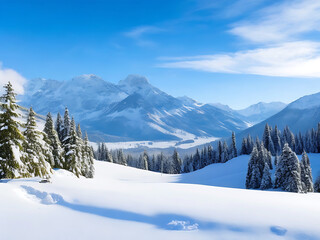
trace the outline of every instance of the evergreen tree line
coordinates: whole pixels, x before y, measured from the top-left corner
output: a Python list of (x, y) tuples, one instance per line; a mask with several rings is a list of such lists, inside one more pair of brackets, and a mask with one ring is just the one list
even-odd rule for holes
[(45, 126), (43, 131), (39, 131), (37, 127), (36, 114), (30, 107), (26, 123), (22, 123), (18, 120), (22, 116), (19, 112), (20, 107), (16, 104), (16, 95), (10, 82), (4, 86), (5, 92), (1, 98), (0, 105), (1, 112), (0, 115), (0, 178), (7, 178), (34, 177), (49, 178), (53, 168), (60, 168), (68, 170), (74, 173), (78, 176), (82, 175), (89, 178), (93, 178), (94, 170), (93, 151), (89, 144), (87, 133), (83, 140), (80, 125), (76, 128), (74, 119), (70, 120), (67, 107), (64, 116), (63, 122), (59, 114), (55, 126), (50, 112), (47, 116)]
[[(320, 153), (320, 122), (316, 130), (313, 128), (304, 134), (300, 132), (294, 135), (290, 130), (288, 126), (285, 127), (282, 132), (276, 126), (273, 128), (267, 124), (265, 126), (262, 138), (263, 143), (265, 148), (270, 152), (273, 157), (280, 154), (285, 144), (288, 143), (289, 146), (296, 154), (301, 155), (304, 151), (307, 153)], [(251, 154), (254, 144), (254, 142), (249, 134), (248, 136), (242, 139), (242, 142), (240, 154)]]
[(97, 151), (95, 151), (95, 157), (97, 160), (110, 162), (146, 170), (170, 174), (178, 174), (182, 172), (182, 161), (177, 151), (175, 149), (172, 156), (166, 156), (162, 153), (157, 154), (151, 156), (145, 151), (137, 157), (133, 156), (130, 154), (124, 154), (122, 150), (115, 150), (111, 151), (107, 148), (105, 143), (99, 143)]
[(232, 135), (231, 145), (229, 147), (226, 142), (219, 141), (218, 144), (217, 149), (213, 149), (211, 145), (206, 146), (201, 150), (197, 149), (195, 154), (186, 155), (182, 160), (176, 149), (171, 156), (166, 156), (162, 153), (155, 155), (149, 156), (146, 151), (138, 157), (134, 157), (130, 154), (124, 155), (122, 150), (109, 151), (104, 143), (99, 143), (97, 151), (95, 153), (95, 158), (98, 160), (111, 162), (147, 170), (158, 172), (173, 174), (186, 173), (194, 171), (202, 168), (213, 163), (224, 163), (237, 156), (236, 140), (234, 132)]

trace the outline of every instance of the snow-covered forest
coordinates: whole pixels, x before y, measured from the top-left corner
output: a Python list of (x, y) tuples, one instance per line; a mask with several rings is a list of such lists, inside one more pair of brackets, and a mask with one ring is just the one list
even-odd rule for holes
[(48, 113), (43, 131), (38, 130), (36, 120), (36, 114), (32, 108), (29, 109), (26, 122), (21, 118), (20, 109), (16, 102), (16, 95), (10, 82), (4, 86), (6, 92), (1, 98), (0, 129), (0, 179), (4, 178), (8, 179), (26, 177), (40, 177), (48, 180), (53, 172), (53, 168), (59, 168), (68, 170), (79, 177), (81, 175), (90, 178), (94, 176), (94, 165), (92, 148), (89, 144), (88, 135), (83, 139), (80, 126), (79, 124), (76, 129), (75, 119), (69, 117), (68, 109), (66, 108), (64, 116), (64, 122), (58, 115), (55, 127), (54, 122), (50, 113)]

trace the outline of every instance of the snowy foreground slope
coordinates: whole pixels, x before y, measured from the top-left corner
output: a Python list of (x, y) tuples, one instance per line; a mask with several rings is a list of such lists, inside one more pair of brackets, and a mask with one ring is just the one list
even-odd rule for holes
[[(320, 239), (320, 193), (299, 194), (271, 191), (260, 191), (240, 189), (244, 187), (248, 156), (242, 156), (223, 164), (215, 164), (193, 173), (178, 175), (165, 175), (104, 162), (95, 162), (96, 170), (96, 175), (94, 179), (77, 178), (69, 172), (62, 170), (56, 170), (52, 179), (52, 183), (44, 184), (38, 183), (39, 179), (23, 179), (8, 181), (1, 181), (0, 186), (0, 239), (8, 240), (17, 239), (31, 240), (44, 239), (48, 240), (67, 239), (207, 239)], [(320, 170), (320, 155), (309, 154), (314, 175)]]

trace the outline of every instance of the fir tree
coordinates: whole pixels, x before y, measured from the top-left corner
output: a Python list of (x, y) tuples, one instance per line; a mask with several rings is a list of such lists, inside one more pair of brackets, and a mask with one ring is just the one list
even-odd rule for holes
[(29, 176), (22, 161), (21, 160), (22, 142), (24, 138), (22, 134), (18, 128), (22, 125), (14, 119), (20, 116), (17, 111), (19, 107), (16, 103), (16, 95), (14, 91), (10, 82), (4, 86), (5, 92), (1, 99), (0, 108), (2, 112), (0, 114), (0, 178), (12, 178), (25, 177)]
[(261, 174), (258, 166), (259, 158), (259, 154), (257, 146), (255, 145), (253, 148), (248, 165), (248, 168), (246, 178), (246, 188), (249, 189), (253, 188), (254, 189), (260, 188), (261, 182)]
[(50, 147), (43, 139), (43, 134), (39, 131), (37, 129), (36, 121), (35, 117), (35, 113), (32, 108), (30, 108), (26, 125), (26, 128), (24, 132), (25, 140), (23, 144), (23, 148), (25, 153), (24, 160), (28, 172), (32, 176), (38, 176), (42, 178), (49, 178), (52, 172), (51, 167), (49, 163), (54, 164), (52, 153)]
[(94, 163), (93, 152), (91, 147), (89, 144), (88, 136), (86, 132), (83, 146), (83, 152), (82, 156), (83, 158), (81, 168), (82, 175), (86, 177), (87, 178), (93, 178), (94, 174)]
[(54, 127), (53, 121), (52, 117), (50, 113), (48, 113), (46, 119), (45, 127), (44, 128), (44, 133), (47, 135), (46, 140), (51, 147), (52, 150), (53, 160), (54, 161), (52, 167), (55, 168), (63, 168), (63, 150), (61, 146), (61, 142), (60, 141), (57, 133)]
[(81, 159), (82, 161), (81, 151), (82, 147), (77, 136), (75, 122), (73, 118), (72, 119), (69, 131), (66, 130), (66, 124), (65, 127), (65, 133), (69, 132), (70, 133), (64, 137), (63, 145), (65, 150), (65, 169), (70, 171), (72, 172), (78, 177), (82, 174), (81, 167)]
[(215, 158), (214, 151), (211, 145), (208, 145), (207, 150), (208, 156), (207, 165), (209, 165), (215, 162)]
[(247, 138), (247, 154), (251, 154), (251, 153), (253, 149), (253, 145), (254, 147), (253, 141), (250, 134), (249, 134)]
[(162, 152), (157, 156), (157, 161), (158, 165), (157, 169), (159, 169), (159, 172), (162, 173), (164, 172), (164, 166), (165, 158)]
[(268, 125), (267, 123), (265, 126), (265, 127), (263, 135), (263, 143), (265, 148), (269, 151), (270, 151), (270, 152), (273, 156), (275, 153), (274, 145), (271, 137), (271, 129)]
[(263, 190), (272, 188), (272, 181), (270, 171), (269, 165), (266, 162), (265, 165), (263, 172), (260, 188), (261, 189)]
[(276, 188), (280, 188), (285, 191), (292, 192), (296, 192), (300, 193), (304, 191), (302, 187), (301, 180), (301, 171), (299, 161), (296, 155), (289, 146), (287, 142), (284, 146), (283, 150), (278, 163), (276, 173), (275, 186)]
[(55, 127), (55, 129), (58, 135), (60, 142), (64, 141), (63, 140), (63, 123), (60, 113), (58, 113), (57, 116)]
[(109, 162), (113, 162), (112, 154), (110, 152), (106, 146), (105, 146), (104, 150), (105, 148), (105, 161)]
[(245, 138), (242, 139), (241, 154), (243, 155), (247, 155), (248, 153), (248, 148), (247, 139)]
[(229, 151), (228, 146), (226, 142), (227, 141), (224, 141), (222, 149), (222, 153), (221, 158), (222, 163), (224, 163), (228, 161), (229, 159)]
[[(118, 164), (120, 164), (126, 166), (127, 166), (127, 162), (122, 150), (121, 148), (120, 151), (119, 149), (117, 153), (118, 159)], [(146, 160), (149, 161), (149, 158)], [(148, 171), (148, 168), (147, 169)]]
[(232, 133), (232, 137), (231, 150), (230, 148), (231, 152), (231, 159), (237, 157), (237, 154), (236, 141), (235, 133), (233, 131)]
[(176, 149), (175, 149), (172, 157), (173, 173), (173, 174), (177, 174), (181, 173), (181, 167), (182, 163), (178, 153)]
[(281, 145), (280, 130), (279, 132), (278, 128), (276, 124), (272, 134), (272, 139), (274, 147), (275, 153), (275, 154), (279, 154), (281, 151)]
[(71, 121), (70, 120), (68, 108), (66, 106), (64, 116), (63, 130), (62, 133), (62, 142), (66, 140), (64, 139), (70, 136)]
[(141, 156), (140, 154), (138, 168), (146, 170), (148, 170), (148, 161), (149, 157), (146, 151), (144, 151), (144, 152)]
[(306, 192), (312, 192), (314, 191), (313, 186), (312, 172), (311, 169), (309, 157), (307, 156), (306, 152), (303, 152), (302, 157), (302, 159), (300, 163), (301, 171), (301, 182), (303, 183)]
[(222, 143), (219, 139), (218, 146), (218, 163), (221, 163), (222, 161), (223, 148)]
[(82, 139), (82, 133), (81, 128), (79, 123), (77, 126), (77, 132), (76, 130), (78, 138)]
[(195, 155), (193, 157), (193, 169), (196, 170), (200, 169), (200, 160), (201, 162), (200, 157), (199, 149), (197, 147)]

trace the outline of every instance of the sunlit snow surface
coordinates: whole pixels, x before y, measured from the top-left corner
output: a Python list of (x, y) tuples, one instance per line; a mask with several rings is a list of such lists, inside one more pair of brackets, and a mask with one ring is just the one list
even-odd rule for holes
[[(320, 239), (320, 193), (299, 194), (271, 191), (245, 190), (244, 187), (248, 156), (242, 156), (223, 164), (215, 164), (193, 173), (178, 175), (170, 175), (160, 174), (104, 162), (95, 162), (96, 174), (94, 179), (77, 178), (72, 174), (63, 170), (56, 170), (52, 178), (52, 183), (39, 183), (39, 178), (14, 180), (8, 181), (2, 180), (0, 184), (0, 239), (8, 240), (17, 239), (31, 240), (38, 239), (54, 240), (61, 239), (188, 239), (306, 239)], [(310, 154), (314, 176), (320, 169), (320, 155)]]

